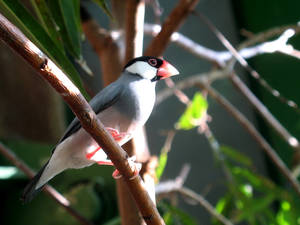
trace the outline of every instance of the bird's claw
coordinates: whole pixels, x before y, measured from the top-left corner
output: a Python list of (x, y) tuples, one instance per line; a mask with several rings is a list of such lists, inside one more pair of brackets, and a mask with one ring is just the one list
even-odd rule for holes
[[(136, 156), (131, 156), (133, 157), (128, 158), (128, 162), (131, 168), (134, 173), (132, 177), (128, 179), (130, 179), (131, 180), (135, 178), (135, 177), (139, 175), (139, 171), (141, 170), (142, 165), (143, 164), (139, 163), (134, 162), (136, 161)], [(118, 170), (116, 169), (113, 173), (112, 175), (114, 179), (120, 179), (122, 176)]]

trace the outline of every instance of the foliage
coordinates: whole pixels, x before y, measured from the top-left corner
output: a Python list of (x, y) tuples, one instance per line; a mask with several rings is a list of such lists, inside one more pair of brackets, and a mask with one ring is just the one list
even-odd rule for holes
[[(251, 167), (252, 163), (250, 159), (236, 150), (227, 146), (223, 146), (221, 147), (225, 160), (231, 178), (228, 183), (228, 192), (216, 203), (216, 210), (232, 220), (234, 223), (246, 222), (249, 224), (277, 224), (281, 225), (288, 224), (298, 224), (300, 217), (298, 210), (300, 205), (295, 193), (287, 191), (286, 189), (274, 183), (269, 179), (256, 173)], [(212, 224), (221, 224), (214, 219)]]
[(206, 100), (199, 91), (194, 96), (192, 101), (188, 106), (185, 111), (181, 116), (179, 120), (175, 126), (178, 129), (188, 130), (198, 126), (201, 122), (201, 120), (206, 113), (208, 106), (208, 104)]

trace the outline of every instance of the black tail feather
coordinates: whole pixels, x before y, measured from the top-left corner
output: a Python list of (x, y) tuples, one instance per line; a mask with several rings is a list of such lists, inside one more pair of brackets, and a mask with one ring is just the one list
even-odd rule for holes
[(29, 202), (43, 189), (44, 185), (41, 187), (37, 189), (36, 190), (36, 186), (41, 176), (45, 169), (48, 164), (48, 161), (40, 170), (31, 180), (27, 185), (25, 188), (21, 197), (21, 199), (24, 203), (28, 203)]

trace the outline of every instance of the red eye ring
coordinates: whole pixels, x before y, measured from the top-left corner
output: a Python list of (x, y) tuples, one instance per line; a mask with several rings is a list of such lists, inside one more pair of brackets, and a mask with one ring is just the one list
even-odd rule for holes
[(157, 60), (153, 58), (152, 58), (148, 60), (148, 62), (150, 65), (155, 67), (157, 64)]

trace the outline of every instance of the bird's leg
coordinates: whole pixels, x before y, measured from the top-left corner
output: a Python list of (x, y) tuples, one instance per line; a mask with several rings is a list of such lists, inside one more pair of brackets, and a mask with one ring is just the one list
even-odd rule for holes
[[(98, 150), (102, 150), (102, 148), (98, 146), (96, 149), (86, 154), (86, 158), (90, 160), (96, 161), (98, 164), (103, 165), (113, 165), (111, 161), (110, 160), (106, 160), (107, 157), (105, 153)], [(114, 139), (118, 142), (122, 140), (126, 135), (126, 133), (119, 133), (119, 131), (115, 129), (107, 127), (106, 129), (108, 130)]]
[[(107, 159), (107, 156), (103, 151), (101, 147), (99, 147), (97, 148), (91, 152), (86, 154), (86, 158), (90, 160), (96, 161), (99, 165), (109, 165), (113, 166), (114, 164), (110, 161), (112, 160)], [(133, 156), (129, 158), (128, 157), (128, 162), (133, 171), (134, 171), (134, 175), (131, 179), (135, 178), (139, 173), (139, 172), (141, 169), (141, 164), (135, 162), (136, 158), (137, 157)], [(126, 133), (121, 133), (117, 130), (112, 128), (106, 127), (106, 128), (110, 133), (115, 140), (115, 141), (119, 142), (129, 135)], [(116, 179), (118, 179), (122, 177), (122, 176), (118, 170), (117, 169), (113, 172), (112, 176)]]
[[(139, 172), (141, 169), (142, 165), (141, 163), (137, 163), (135, 162), (136, 160), (136, 156), (132, 156), (127, 159), (129, 164), (131, 168), (134, 172), (134, 175), (129, 179), (134, 179), (137, 175), (138, 177)], [(116, 169), (113, 173), (112, 175), (114, 179), (120, 179), (122, 176), (118, 170)]]

